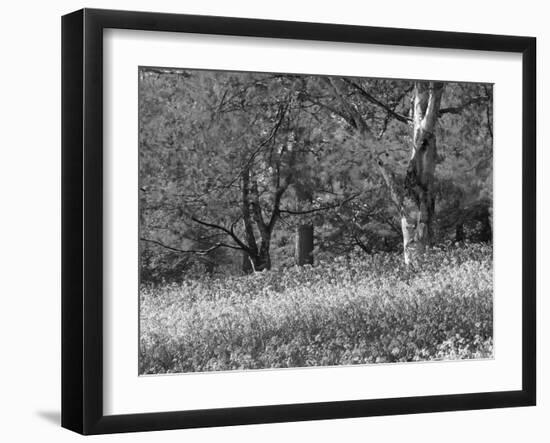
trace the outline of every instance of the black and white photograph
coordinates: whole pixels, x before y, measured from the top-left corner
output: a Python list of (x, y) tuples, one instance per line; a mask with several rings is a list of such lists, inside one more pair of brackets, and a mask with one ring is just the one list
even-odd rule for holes
[(543, 141), (550, 116), (550, 88), (541, 85), (550, 75), (550, 29), (544, 3), (532, 0), (510, 3), (467, 0), (441, 7), (441, 1), (341, 2), (218, 0), (189, 2), (34, 0), (4, 3), (2, 93), (2, 303), (1, 442), (73, 443), (93, 435), (93, 442), (322, 443), (371, 440), (386, 443), (540, 442), (549, 434), (550, 384), (543, 379), (550, 370), (550, 301), (550, 163)]
[(493, 251), (492, 247), (493, 167), (493, 84), (421, 79), (362, 78), (276, 73), (236, 72), (143, 66), (139, 68), (139, 375), (197, 372), (486, 359), (493, 358)]

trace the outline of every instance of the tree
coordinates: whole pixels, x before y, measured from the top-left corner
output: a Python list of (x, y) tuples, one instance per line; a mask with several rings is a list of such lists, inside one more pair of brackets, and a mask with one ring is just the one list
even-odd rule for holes
[[(255, 75), (182, 71), (185, 75), (169, 72), (169, 80), (155, 72), (145, 71), (145, 80), (155, 83), (156, 94), (143, 97), (153, 101), (146, 106), (148, 112), (160, 106), (159, 120), (144, 112), (148, 124), (143, 126), (150, 131), (143, 135), (143, 151), (147, 153), (151, 139), (156, 141), (153, 148), (155, 154), (148, 157), (142, 169), (150, 182), (144, 186), (159, 189), (159, 205), (154, 205), (165, 217), (167, 207), (174, 206), (171, 216), (171, 226), (185, 225), (176, 229), (181, 233), (196, 230), (200, 226), (210, 234), (201, 239), (205, 248), (168, 246), (169, 249), (196, 254), (207, 254), (220, 248), (239, 250), (247, 256), (250, 264), (243, 262), (243, 271), (260, 271), (271, 267), (270, 251), (272, 234), (279, 219), (282, 200), (295, 176), (295, 159), (306, 141), (300, 137), (303, 132), (298, 123), (299, 106), (293, 86), (292, 78)], [(151, 211), (152, 197), (146, 196), (144, 211)], [(142, 238), (146, 241), (167, 245), (158, 239)], [(158, 153), (172, 147), (170, 154), (163, 156)], [(178, 96), (180, 90), (185, 90), (185, 96)]]
[(413, 211), (408, 210), (402, 203), (404, 198), (399, 196), (403, 237), (404, 259), (407, 264), (415, 262), (418, 255), (424, 252), (426, 245), (430, 245), (433, 237), (433, 222), (435, 207), (434, 182), (437, 153), (435, 128), (438, 120), (444, 84), (440, 82), (422, 82), (416, 81), (414, 87), (413, 130), (412, 151), (405, 179), (405, 189), (416, 205)]
[[(459, 114), (465, 109), (471, 106), (491, 101), (486, 84), (484, 85), (486, 94), (465, 101), (459, 105), (441, 109), (442, 98), (446, 85), (442, 82), (422, 81), (394, 83), (390, 93), (373, 80), (329, 78), (327, 81), (335, 99), (323, 104), (324, 108), (335, 115), (339, 115), (348, 126), (361, 138), (359, 142), (369, 150), (371, 155), (378, 157), (377, 163), (390, 195), (399, 215), (403, 240), (404, 259), (407, 264), (415, 263), (418, 257), (433, 240), (434, 220), (436, 200), (435, 189), (435, 168), (440, 159), (437, 152), (436, 135), (438, 122), (441, 116), (447, 114)], [(396, 174), (399, 168), (400, 159), (389, 154), (387, 146), (382, 139), (392, 121), (397, 121), (410, 127), (410, 154), (404, 176), (400, 178)], [(412, 91), (411, 106), (407, 113), (399, 112), (399, 107), (408, 101), (404, 98)], [(376, 97), (376, 92), (391, 97), (387, 104)], [(487, 114), (487, 126), (492, 138), (492, 131), (488, 109)], [(377, 111), (386, 114), (383, 118), (377, 115)], [(374, 106), (377, 110), (368, 109)]]
[(356, 250), (367, 253), (404, 249), (405, 260), (411, 264), (429, 244), (459, 239), (491, 240), (492, 167), (492, 92), (491, 85), (298, 75), (141, 68), (140, 73), (140, 252), (144, 279), (173, 278), (183, 274), (245, 273), (314, 262), (346, 254)]

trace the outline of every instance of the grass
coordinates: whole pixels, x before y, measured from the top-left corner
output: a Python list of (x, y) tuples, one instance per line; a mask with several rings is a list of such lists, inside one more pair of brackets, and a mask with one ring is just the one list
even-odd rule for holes
[(340, 258), (314, 266), (296, 267), (266, 272), (248, 276), (219, 279), (202, 278), (164, 286), (143, 286), (140, 290), (140, 374), (338, 365), (456, 359), (489, 358), (493, 352), (493, 312), (492, 249), (489, 245), (472, 244), (445, 250), (435, 249), (427, 256), (420, 272), (405, 269), (400, 254), (380, 254)]

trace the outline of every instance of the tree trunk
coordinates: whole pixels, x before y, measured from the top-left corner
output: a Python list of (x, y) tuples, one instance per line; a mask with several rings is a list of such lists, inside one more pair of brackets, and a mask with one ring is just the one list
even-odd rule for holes
[(455, 229), (455, 241), (458, 242), (463, 242), (465, 237), (464, 234), (464, 227), (463, 223), (460, 222), (456, 224)]
[[(295, 248), (295, 258), (297, 266), (302, 266), (306, 264), (313, 265), (314, 257), (313, 258), (314, 238), (314, 224), (310, 221), (305, 219), (298, 221), (301, 223), (296, 227)], [(305, 205), (311, 204), (313, 196), (307, 180), (302, 177), (302, 181), (298, 182), (294, 185), (296, 194), (295, 208), (298, 212), (303, 209)]]
[(208, 255), (206, 256), (206, 260), (204, 264), (205, 272), (208, 275), (212, 275), (214, 271), (215, 267), (215, 264), (213, 260), (212, 261)]
[(258, 253), (250, 252), (243, 252), (242, 261), (242, 270), (244, 274), (249, 274), (253, 272), (260, 272), (271, 269), (271, 265), (270, 250), (269, 245), (262, 244)]
[(242, 268), (242, 273), (246, 275), (252, 273), (253, 269), (251, 259), (249, 254), (245, 251), (243, 251), (242, 254), (242, 265), (241, 270)]
[(269, 243), (262, 242), (259, 252), (253, 259), (254, 271), (256, 272), (260, 272), (271, 269), (270, 249)]
[(437, 154), (435, 129), (437, 123), (444, 84), (439, 82), (416, 82), (413, 115), (413, 142), (411, 158), (409, 162), (405, 183), (405, 187), (409, 196), (415, 204), (415, 208), (407, 214), (403, 214), (401, 222), (403, 235), (404, 256), (406, 264), (414, 264), (425, 249), (431, 243), (433, 235), (433, 221), (435, 209), (434, 180)]
[(314, 232), (314, 228), (312, 224), (303, 224), (298, 226), (296, 234), (296, 261), (297, 265), (301, 266), (307, 264), (313, 265)]
[(492, 242), (492, 218), (491, 213), (488, 208), (487, 210), (483, 215), (482, 220), (481, 241), (486, 242)]

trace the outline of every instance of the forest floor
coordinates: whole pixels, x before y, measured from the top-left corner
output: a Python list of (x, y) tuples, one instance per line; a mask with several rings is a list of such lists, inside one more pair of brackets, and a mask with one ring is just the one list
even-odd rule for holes
[(419, 271), (407, 270), (403, 264), (401, 254), (379, 254), (340, 258), (310, 266), (274, 270), (247, 276), (214, 279), (208, 278), (161, 286), (142, 286), (140, 293), (140, 374), (361, 364), (456, 359), (491, 358), (493, 354), (493, 304), (492, 247), (484, 244), (471, 244), (466, 246), (432, 250)]

